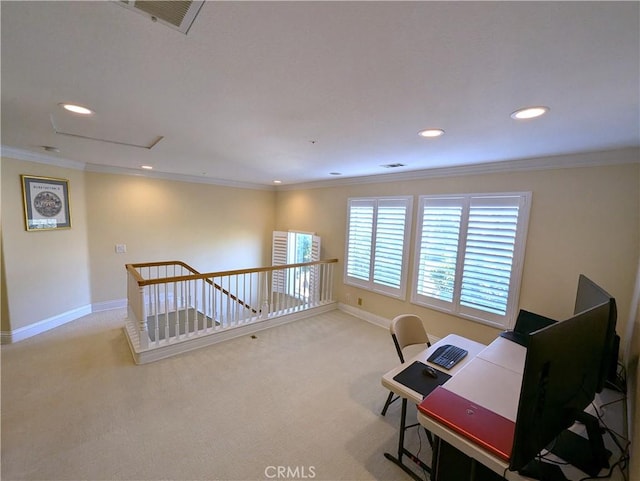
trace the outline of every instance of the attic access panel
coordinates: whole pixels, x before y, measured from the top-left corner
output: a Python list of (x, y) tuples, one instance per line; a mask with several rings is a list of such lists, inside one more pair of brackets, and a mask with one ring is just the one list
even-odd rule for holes
[(146, 16), (155, 22), (159, 22), (182, 33), (187, 34), (190, 28), (205, 1), (184, 1), (180, 0), (162, 1), (120, 0), (118, 4)]

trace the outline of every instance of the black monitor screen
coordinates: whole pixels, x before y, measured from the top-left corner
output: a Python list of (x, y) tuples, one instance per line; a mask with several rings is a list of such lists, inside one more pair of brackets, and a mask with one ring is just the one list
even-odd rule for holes
[(610, 306), (608, 302), (582, 312), (567, 320), (553, 324), (532, 334), (528, 345), (520, 395), (510, 469), (519, 470), (536, 458), (537, 454), (542, 450), (564, 430), (572, 425), (576, 418), (594, 398), (599, 382), (599, 376), (608, 325)]

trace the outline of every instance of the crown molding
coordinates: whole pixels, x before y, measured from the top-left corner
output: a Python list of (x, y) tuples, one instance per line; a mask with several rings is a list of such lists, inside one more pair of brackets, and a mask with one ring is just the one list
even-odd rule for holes
[(110, 166), (74, 161), (50, 155), (24, 150), (2, 145), (0, 153), (1, 156), (14, 159), (39, 163), (88, 172), (135, 176), (156, 179), (206, 184), (245, 189), (274, 191), (275, 187), (271, 185), (266, 185), (213, 178), (144, 170)]
[(88, 163), (85, 168), (86, 172), (103, 173), (133, 176), (182, 182), (206, 184), (227, 187), (255, 190), (261, 190), (274, 191), (275, 187), (270, 185), (266, 185), (244, 182), (200, 176), (196, 176), (172, 173), (161, 172), (150, 170), (145, 170), (117, 167)]
[(428, 169), (317, 181), (274, 186), (206, 177), (170, 173), (100, 165), (70, 160), (50, 155), (1, 145), (1, 155), (5, 157), (91, 172), (134, 176), (192, 183), (197, 183), (244, 189), (275, 191), (283, 191), (378, 183), (383, 183), (457, 176), (572, 168), (633, 163), (640, 163), (640, 147), (635, 147), (603, 151), (593, 151), (554, 156), (519, 159), (478, 164)]
[(66, 159), (51, 155), (28, 151), (23, 149), (19, 149), (3, 145), (0, 145), (0, 153), (2, 157), (12, 158), (14, 159), (34, 162), (77, 170), (85, 170), (86, 163)]
[(362, 184), (383, 183), (458, 176), (516, 172), (600, 166), (633, 163), (640, 163), (640, 147), (602, 151), (593, 151), (563, 155), (520, 159), (493, 162), (478, 164), (436, 168), (403, 172), (355, 177), (282, 185), (276, 187), (276, 191), (283, 191), (331, 187)]

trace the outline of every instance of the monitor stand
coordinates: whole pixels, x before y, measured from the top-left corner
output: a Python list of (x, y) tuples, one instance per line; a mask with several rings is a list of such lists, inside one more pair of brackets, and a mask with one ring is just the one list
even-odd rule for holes
[(582, 412), (575, 420), (584, 424), (587, 430), (587, 438), (581, 436), (571, 431), (567, 430), (563, 431), (557, 438), (550, 451), (592, 477), (597, 476), (601, 469), (610, 467), (608, 460), (612, 453), (605, 448), (602, 434), (599, 424), (598, 419), (588, 413)]

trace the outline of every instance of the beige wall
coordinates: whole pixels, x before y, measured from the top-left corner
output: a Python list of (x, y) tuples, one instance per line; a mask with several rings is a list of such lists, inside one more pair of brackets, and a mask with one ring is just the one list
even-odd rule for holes
[[(401, 312), (418, 312), (427, 322), (430, 333), (441, 336), (454, 332), (489, 343), (497, 333), (493, 328), (341, 284), (348, 196), (416, 195), (421, 194), (514, 191), (533, 191), (533, 197), (520, 302), (521, 307), (561, 320), (571, 314), (578, 274), (583, 272), (614, 295), (618, 302), (618, 329), (629, 356), (631, 392), (638, 393), (640, 310), (628, 324), (640, 251), (640, 164), (633, 164), (424, 179), (389, 183), (365, 184), (277, 192), (240, 189), (127, 176), (94, 173), (5, 158), (0, 160), (0, 263), (1, 331), (15, 330), (91, 304), (121, 300), (125, 297), (124, 263), (180, 258), (203, 272), (269, 264), (273, 229), (310, 231), (322, 236), (322, 258), (340, 258), (336, 286), (339, 301), (354, 305), (362, 297), (364, 310), (389, 319)], [(25, 231), (20, 174), (69, 178), (73, 227), (69, 230), (34, 232)], [(640, 398), (631, 399), (630, 420), (635, 418), (634, 439), (640, 438), (640, 425), (637, 421)], [(127, 244), (127, 254), (115, 254), (115, 243)], [(632, 470), (640, 470), (636, 446)]]
[[(617, 297), (619, 312), (617, 331), (621, 334), (625, 332), (640, 249), (640, 216), (638, 210), (640, 195), (639, 164), (622, 164), (603, 167), (588, 167), (425, 179), (388, 183), (350, 185), (338, 187), (285, 191), (278, 192), (276, 225), (278, 229), (295, 229), (315, 231), (322, 236), (323, 256), (344, 258), (346, 222), (346, 201), (349, 196), (415, 195), (414, 214), (417, 208), (417, 196), (422, 194), (520, 191), (531, 191), (533, 195), (520, 300), (520, 307), (557, 319), (563, 319), (571, 315), (579, 273), (584, 273)], [(485, 342), (490, 342), (498, 332), (493, 328), (424, 308), (342, 284), (342, 261), (336, 283), (339, 301), (354, 305), (359, 297), (363, 300), (362, 309), (389, 319), (400, 313), (411, 312), (421, 315), (428, 325), (429, 332), (439, 337), (453, 332)]]
[(631, 443), (630, 479), (640, 479), (640, 264), (639, 266), (634, 295), (634, 302), (632, 311), (627, 328), (627, 340), (624, 351), (626, 356), (625, 365), (627, 370), (628, 414), (627, 418)]
[[(126, 298), (126, 279), (124, 265), (128, 263), (168, 260), (182, 260), (202, 273), (270, 265), (271, 237), (275, 219), (275, 193), (270, 190), (243, 189), (101, 173), (86, 173), (87, 203), (91, 208), (88, 222), (92, 302), (106, 302)], [(115, 244), (127, 244), (127, 254), (115, 254)]]
[[(89, 280), (89, 251), (87, 230), (84, 175), (82, 171), (4, 158), (1, 166), (2, 194), (2, 240), (3, 264), (2, 330), (15, 330), (86, 306), (91, 303)], [(72, 228), (63, 230), (27, 232), (25, 228), (21, 174), (69, 179), (69, 187)]]
[[(10, 325), (3, 314), (2, 330), (18, 328), (85, 305), (125, 299), (124, 263), (156, 260), (181, 259), (203, 272), (269, 264), (272, 229), (313, 231), (322, 237), (322, 257), (344, 259), (347, 197), (353, 196), (410, 194), (416, 197), (421, 194), (471, 192), (532, 191), (533, 196), (520, 306), (560, 320), (571, 314), (578, 274), (585, 273), (617, 297), (619, 309), (618, 333), (625, 333), (639, 250), (640, 164), (630, 164), (437, 178), (279, 191), (242, 189), (120, 175), (94, 173), (8, 159), (2, 163), (3, 283), (3, 312), (9, 313)], [(53, 232), (25, 232), (24, 227), (20, 173), (69, 178), (71, 182), (73, 229)], [(415, 312), (425, 317), (430, 332), (441, 337), (452, 331), (486, 342), (495, 337), (496, 329), (342, 284), (342, 261), (336, 279), (338, 300), (355, 306), (357, 298), (363, 298), (362, 309), (389, 319), (401, 312)], [(116, 243), (127, 244), (127, 254), (115, 254)]]
[(5, 271), (5, 265), (2, 232), (2, 224), (1, 219), (2, 215), (2, 211), (1, 207), (2, 203), (2, 181), (1, 183), (2, 175), (2, 158), (0, 158), (0, 331), (7, 331), (9, 328), (9, 321), (8, 304), (3, 301), (7, 299), (6, 288), (6, 284), (5, 280), (6, 276)]
[[(2, 163), (2, 289), (2, 332), (9, 332), (75, 310), (126, 299), (126, 279), (124, 265), (128, 263), (163, 260), (182, 260), (203, 272), (261, 266), (270, 264), (271, 236), (275, 219), (275, 193), (271, 190), (244, 189), (153, 179), (142, 177), (87, 172), (5, 158)], [(27, 232), (24, 227), (20, 174), (65, 178), (70, 180), (72, 229), (58, 231)], [(115, 243), (127, 245), (127, 254), (115, 254)]]

